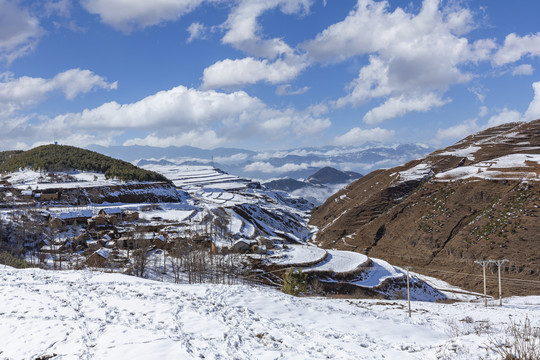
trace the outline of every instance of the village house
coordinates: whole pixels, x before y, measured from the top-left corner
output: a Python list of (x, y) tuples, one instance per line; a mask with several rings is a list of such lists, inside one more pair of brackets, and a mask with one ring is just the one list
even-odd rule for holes
[(32, 200), (33, 198), (33, 191), (31, 190), (22, 190), (21, 193), (21, 198), (25, 200)]
[(153, 241), (153, 245), (158, 249), (162, 249), (166, 246), (167, 242), (167, 238), (165, 234), (159, 234), (159, 235), (155, 237)]
[(230, 251), (234, 253), (245, 253), (250, 252), (251, 248), (251, 243), (246, 240), (242, 239), (237, 241), (230, 247)]
[(109, 223), (114, 224), (115, 224), (122, 221), (122, 210), (119, 208), (104, 208), (106, 209), (101, 209), (98, 214), (99, 215), (105, 217)]
[(87, 258), (86, 262), (87, 266), (92, 267), (105, 267), (106, 264), (110, 255), (110, 249), (100, 248), (95, 252)]
[(52, 201), (59, 200), (60, 196), (60, 193), (58, 192), (44, 192), (40, 193), (40, 201)]
[(139, 219), (139, 214), (137, 211), (125, 210), (123, 214), (123, 220), (131, 222), (136, 221)]
[(86, 223), (88, 219), (92, 217), (93, 214), (91, 210), (84, 210), (80, 211), (76, 211), (57, 213), (49, 213), (49, 223), (51, 227), (55, 227), (57, 228), (67, 224), (71, 224), (75, 222), (82, 224), (82, 223)]
[(89, 239), (91, 240), (86, 240), (86, 245), (89, 250), (94, 251), (98, 249), (99, 248), (99, 244), (97, 240)]

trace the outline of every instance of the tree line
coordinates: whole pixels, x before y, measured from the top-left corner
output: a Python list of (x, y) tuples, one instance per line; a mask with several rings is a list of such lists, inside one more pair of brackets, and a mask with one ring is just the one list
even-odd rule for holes
[(116, 159), (88, 150), (66, 145), (45, 145), (23, 152), (9, 151), (0, 153), (0, 172), (14, 172), (26, 168), (30, 168), (37, 171), (58, 172), (78, 170), (95, 172), (104, 174), (107, 179), (116, 179), (124, 181), (134, 180), (141, 181), (170, 181), (162, 175), (157, 173), (139, 168), (128, 162)]

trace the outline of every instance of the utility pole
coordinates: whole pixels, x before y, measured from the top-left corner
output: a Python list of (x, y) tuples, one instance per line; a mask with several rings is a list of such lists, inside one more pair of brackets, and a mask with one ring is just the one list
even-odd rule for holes
[(504, 259), (500, 260), (496, 260), (492, 261), (498, 266), (498, 276), (499, 294), (499, 306), (502, 306), (502, 295), (501, 276), (501, 268), (502, 264), (509, 261), (510, 260)]
[(407, 273), (407, 287), (408, 305), (408, 313), (409, 319), (411, 316), (411, 311), (410, 294), (409, 276), (410, 265), (406, 267)]
[(483, 278), (484, 296), (484, 302), (486, 309), (487, 307), (487, 296), (486, 277), (486, 270), (485, 270), (488, 264), (489, 264), (493, 261), (486, 260), (482, 260), (484, 261), (475, 261), (475, 263), (479, 264), (482, 266), (483, 270)]

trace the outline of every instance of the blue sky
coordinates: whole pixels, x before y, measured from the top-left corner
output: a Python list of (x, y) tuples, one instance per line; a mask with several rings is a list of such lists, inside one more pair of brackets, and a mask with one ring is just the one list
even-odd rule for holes
[(0, 0), (0, 146), (0, 150), (23, 149), (53, 141), (80, 146), (92, 144), (109, 145), (195, 146), (205, 148), (223, 146), (263, 150), (325, 145), (359, 145), (373, 140), (388, 143), (422, 142), (433, 146), (446, 146), (473, 132), (509, 121), (527, 121), (540, 118), (540, 30), (536, 17), (540, 12), (538, 0), (503, 1), (471, 0), (378, 1), (374, 0), (235, 0), (54, 0), (34, 1)]

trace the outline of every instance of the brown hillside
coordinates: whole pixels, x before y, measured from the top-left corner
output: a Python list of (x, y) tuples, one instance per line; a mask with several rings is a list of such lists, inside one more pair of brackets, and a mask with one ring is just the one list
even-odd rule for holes
[[(324, 247), (356, 251), (387, 260), (396, 265), (412, 265), (415, 271), (447, 280), (451, 283), (476, 291), (481, 291), (481, 268), (474, 260), (497, 259), (508, 259), (503, 268), (504, 294), (540, 294), (540, 119), (532, 122), (505, 124), (470, 136), (452, 146), (437, 151), (423, 158), (392, 169), (376, 171), (358, 180), (331, 197), (322, 205), (314, 210), (310, 223), (320, 228), (314, 242)], [(489, 268), (489, 293), (495, 295), (497, 286), (495, 264)]]

